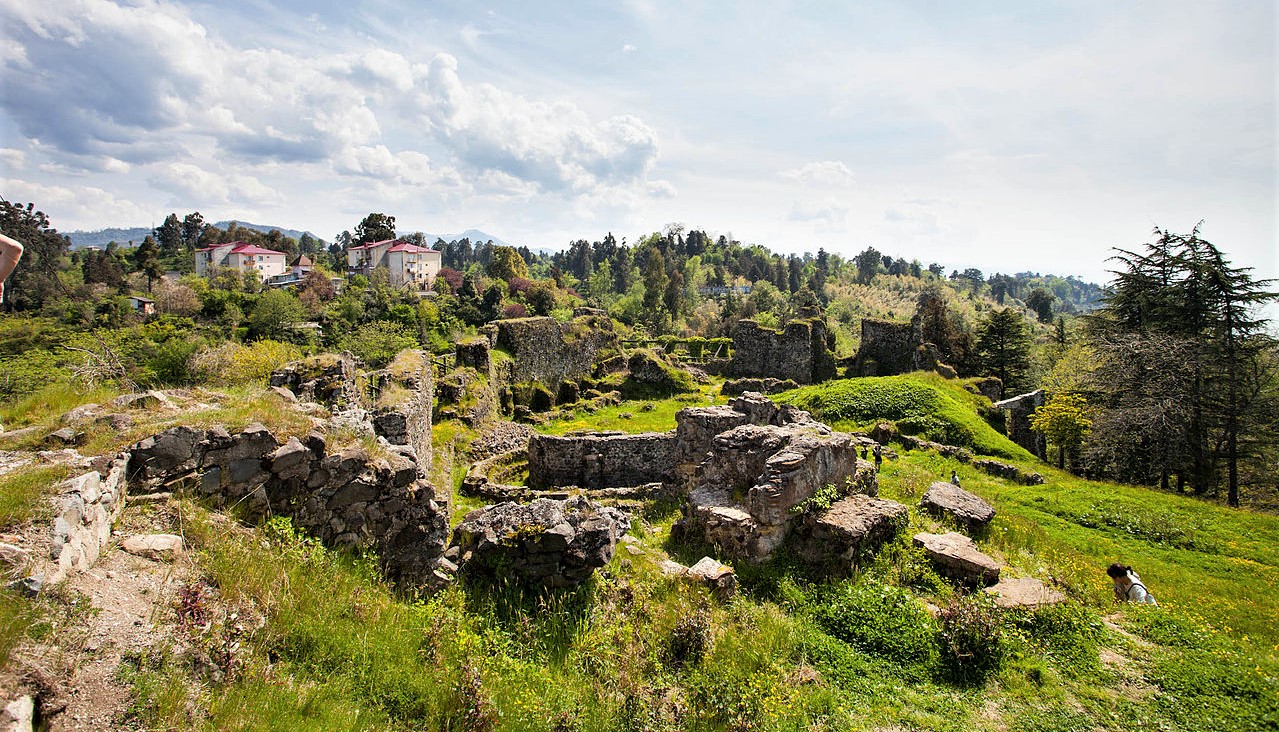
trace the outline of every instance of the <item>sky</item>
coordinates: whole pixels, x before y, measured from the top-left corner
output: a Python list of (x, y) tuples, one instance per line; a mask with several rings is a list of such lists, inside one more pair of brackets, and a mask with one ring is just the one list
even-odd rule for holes
[(394, 215), (400, 232), (450, 233), (476, 227), (508, 241), (559, 250), (575, 239), (635, 238), (676, 223), (790, 253), (829, 251), (850, 257), (867, 247), (952, 268), (1073, 274), (1104, 282), (1112, 247), (1138, 248), (1157, 227), (1185, 233), (1202, 220), (1201, 234), (1259, 277), (1279, 277), (1275, 2), (1259, 1), (1066, 2), (902, 0), (859, 2), (585, 2), (233, 1), (0, 0), (0, 196), (38, 205), (61, 231), (158, 225), (170, 211), (308, 230), (329, 241), (373, 211)]

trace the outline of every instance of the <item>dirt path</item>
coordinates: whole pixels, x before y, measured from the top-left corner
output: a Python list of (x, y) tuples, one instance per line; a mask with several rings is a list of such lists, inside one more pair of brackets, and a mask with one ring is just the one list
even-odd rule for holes
[(119, 669), (124, 659), (143, 657), (173, 643), (172, 625), (175, 601), (186, 572), (185, 562), (165, 563), (133, 556), (115, 547), (105, 554), (94, 568), (71, 579), (67, 589), (86, 598), (91, 611), (82, 615), (86, 627), (71, 642), (72, 647), (62, 649), (64, 654), (65, 684), (57, 693), (56, 706), (64, 706), (61, 712), (48, 718), (49, 730), (91, 730), (118, 729), (131, 701), (129, 687), (119, 679)]

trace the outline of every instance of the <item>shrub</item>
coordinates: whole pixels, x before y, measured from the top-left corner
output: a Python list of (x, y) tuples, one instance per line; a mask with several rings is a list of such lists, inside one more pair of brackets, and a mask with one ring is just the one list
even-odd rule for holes
[(194, 356), (191, 368), (197, 380), (212, 384), (231, 384), (257, 382), (265, 382), (273, 371), (283, 365), (301, 358), (302, 352), (295, 346), (270, 340), (260, 340), (247, 346), (232, 342), (226, 342), (218, 346), (204, 350)]
[(391, 361), (401, 350), (418, 347), (418, 342), (410, 330), (401, 324), (385, 321), (375, 321), (359, 327), (356, 331), (343, 337), (338, 344), (340, 350), (349, 351), (373, 368), (381, 368)]
[(976, 593), (959, 599), (942, 610), (938, 618), (940, 624), (939, 641), (944, 669), (952, 680), (962, 683), (979, 683), (1001, 666), (1004, 657), (1002, 631), (998, 609), (987, 593)]
[(926, 675), (936, 664), (938, 653), (936, 626), (923, 604), (907, 590), (873, 581), (866, 581), (856, 585), (843, 584), (833, 589), (830, 595), (817, 604), (814, 616), (819, 625), (828, 633), (867, 654), (879, 657), (913, 674)]
[(680, 618), (672, 629), (662, 659), (669, 668), (676, 670), (699, 663), (710, 645), (711, 633), (711, 625), (709, 613), (703, 608)]

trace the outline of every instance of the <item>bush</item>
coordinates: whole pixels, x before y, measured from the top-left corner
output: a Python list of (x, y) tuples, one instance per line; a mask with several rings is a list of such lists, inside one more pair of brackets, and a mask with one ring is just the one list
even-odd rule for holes
[(944, 669), (952, 680), (962, 683), (979, 683), (1001, 666), (1004, 657), (1002, 631), (998, 609), (990, 596), (983, 592), (962, 597), (942, 610), (938, 618), (940, 625), (939, 642)]
[(247, 346), (232, 342), (226, 342), (218, 346), (204, 350), (194, 356), (191, 368), (197, 381), (212, 384), (228, 384), (265, 382), (273, 371), (287, 363), (300, 359), (303, 353), (295, 346), (268, 340), (260, 340)]
[(816, 621), (826, 632), (863, 652), (883, 659), (914, 675), (927, 675), (936, 664), (938, 657), (936, 625), (924, 605), (907, 590), (873, 581), (866, 581), (854, 586), (846, 584), (834, 588), (830, 595), (818, 602), (814, 615)]
[(704, 608), (682, 617), (672, 629), (663, 654), (663, 661), (670, 669), (677, 670), (699, 663), (709, 647), (711, 636), (711, 623), (709, 614)]
[(373, 368), (382, 368), (388, 363), (403, 349), (419, 347), (418, 340), (409, 329), (401, 324), (385, 321), (375, 321), (361, 326), (357, 330), (341, 339), (338, 344), (339, 350), (349, 351)]

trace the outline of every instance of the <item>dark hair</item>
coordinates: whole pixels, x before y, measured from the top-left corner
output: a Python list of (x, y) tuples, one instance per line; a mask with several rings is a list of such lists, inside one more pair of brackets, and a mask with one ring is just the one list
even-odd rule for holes
[(1108, 575), (1113, 578), (1122, 578), (1132, 571), (1132, 567), (1115, 562), (1110, 565), (1107, 570)]

